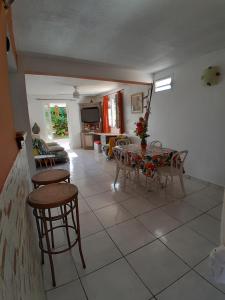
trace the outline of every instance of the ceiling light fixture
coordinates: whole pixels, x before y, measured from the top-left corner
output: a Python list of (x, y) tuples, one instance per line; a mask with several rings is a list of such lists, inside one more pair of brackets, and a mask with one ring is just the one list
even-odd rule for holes
[(73, 95), (74, 98), (79, 98), (80, 96), (80, 94), (78, 90), (77, 86), (74, 86), (74, 90)]

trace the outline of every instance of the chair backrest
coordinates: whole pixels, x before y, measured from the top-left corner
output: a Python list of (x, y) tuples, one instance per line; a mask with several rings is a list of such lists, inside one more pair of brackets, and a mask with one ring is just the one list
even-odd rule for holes
[(122, 168), (126, 165), (127, 159), (127, 153), (124, 149), (118, 148), (114, 147), (116, 148), (113, 148), (113, 153), (115, 160), (116, 163), (118, 167)]
[(162, 148), (162, 144), (159, 140), (155, 140), (150, 143), (150, 147), (157, 147)]
[(183, 166), (188, 153), (187, 149), (182, 151), (178, 151), (173, 154), (171, 159), (170, 164), (171, 168), (175, 168), (181, 172), (183, 172)]
[(130, 140), (126, 138), (122, 138), (124, 139), (117, 139), (116, 144), (118, 146), (129, 145), (130, 144)]

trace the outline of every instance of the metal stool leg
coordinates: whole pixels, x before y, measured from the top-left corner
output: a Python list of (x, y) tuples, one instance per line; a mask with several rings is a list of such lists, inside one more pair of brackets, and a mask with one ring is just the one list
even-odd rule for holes
[(75, 203), (76, 207), (76, 212), (77, 228), (77, 235), (79, 250), (82, 262), (83, 268), (86, 268), (86, 266), (83, 255), (82, 251), (81, 242), (80, 230), (79, 215), (78, 203), (77, 198)]
[(42, 219), (40, 211), (37, 211), (38, 216), (39, 214), (40, 220), (40, 232), (42, 239), (44, 235), (43, 221), (43, 219)]
[(71, 247), (71, 244), (69, 232), (68, 222), (67, 215), (67, 209), (65, 204), (64, 206), (65, 218), (66, 232), (67, 236), (68, 246)]
[[(63, 216), (63, 210), (61, 204), (60, 206), (60, 211), (62, 216)], [(62, 218), (64, 224), (65, 222), (65, 218), (63, 217)]]
[(54, 243), (54, 238), (53, 229), (51, 217), (51, 211), (52, 210), (48, 209), (49, 221), (51, 234), (51, 238), (52, 248), (55, 248)]
[[(44, 253), (42, 249), (43, 249), (42, 235), (41, 230), (40, 223), (39, 225), (38, 213), (36, 209), (34, 209), (34, 214), (36, 222), (38, 234), (40, 247), (41, 251), (41, 263), (44, 264)], [(42, 222), (41, 220), (40, 222)]]
[[(77, 226), (75, 221), (74, 216), (72, 205), (72, 201), (70, 204), (72, 219), (73, 225), (75, 229), (77, 235)], [(75, 200), (74, 203), (76, 206)]]
[(45, 236), (46, 240), (47, 248), (49, 259), (51, 270), (52, 277), (52, 281), (54, 288), (56, 285), (55, 277), (54, 266), (52, 256), (50, 243), (48, 233), (47, 223), (45, 214), (45, 210), (43, 208), (42, 212), (43, 222), (45, 232)]

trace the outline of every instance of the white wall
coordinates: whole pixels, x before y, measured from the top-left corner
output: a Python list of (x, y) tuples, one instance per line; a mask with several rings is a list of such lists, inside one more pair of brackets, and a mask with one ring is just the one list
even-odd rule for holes
[(24, 74), (20, 73), (11, 73), (9, 74), (10, 82), (10, 88), (12, 103), (13, 112), (14, 120), (14, 124), (17, 131), (23, 131), (27, 133), (26, 144), (28, 160), (31, 175), (35, 174), (35, 169), (36, 169), (34, 160), (32, 152), (32, 144), (31, 135), (30, 122), (28, 112), (27, 98), (25, 82), (25, 78)]
[(36, 122), (40, 128), (40, 135), (45, 141), (47, 138), (47, 134), (44, 116), (44, 103), (41, 101), (35, 100), (37, 99), (33, 96), (29, 96), (28, 94), (28, 106), (30, 122), (31, 129), (35, 123)]
[[(150, 117), (149, 126), (151, 135), (151, 139), (158, 139), (162, 141), (164, 145), (181, 150), (185, 149), (190, 150), (185, 168), (188, 174), (201, 179), (224, 186), (225, 184), (225, 78), (225, 51), (219, 51), (201, 57), (183, 64), (156, 74), (155, 78), (162, 78), (168, 75), (172, 75), (173, 79), (173, 90), (156, 93), (152, 97), (152, 113)], [(216, 65), (220, 67), (222, 76), (221, 81), (218, 85), (210, 87), (204, 87), (201, 81), (201, 77), (203, 70), (211, 65)]]
[(72, 59), (55, 56), (47, 56), (30, 53), (19, 53), (19, 69), (25, 73), (30, 74), (43, 74), (49, 75), (74, 77), (79, 78), (94, 79), (125, 82), (134, 82), (147, 83), (152, 82), (152, 77), (149, 73), (128, 68), (124, 68), (108, 64), (98, 63), (92, 63), (79, 60)]
[[(131, 95), (136, 93), (143, 92), (144, 96), (147, 95), (149, 86), (139, 85), (129, 85), (125, 87), (124, 88), (123, 94), (124, 96), (124, 115), (125, 131), (130, 135), (134, 135), (134, 131), (136, 127), (135, 123), (138, 122), (139, 118), (144, 116), (145, 109), (143, 109), (143, 113), (132, 113), (131, 110)], [(146, 102), (147, 101), (144, 101), (144, 105)]]
[(80, 130), (81, 132), (80, 119), (80, 111), (78, 102), (67, 101), (68, 115), (68, 125), (70, 140), (70, 146), (73, 150), (75, 148), (79, 148), (81, 147)]
[(30, 119), (31, 129), (35, 122), (39, 125), (40, 129), (40, 137), (44, 139), (46, 141), (48, 141), (46, 126), (44, 114), (44, 105), (51, 103), (55, 103), (59, 102), (62, 103), (66, 103), (68, 112), (68, 120), (69, 140), (70, 146), (72, 149), (81, 147), (80, 138), (80, 120), (79, 107), (78, 102), (68, 101), (52, 101), (36, 100), (37, 96), (29, 96), (28, 94), (28, 106)]
[[(139, 117), (145, 116), (144, 115), (145, 108), (144, 110), (143, 108), (143, 113), (132, 113), (131, 110), (131, 95), (137, 93), (143, 92), (143, 96), (147, 95), (149, 87), (148, 85), (144, 85), (129, 84), (121, 86), (120, 85), (120, 89), (113, 90), (107, 93), (99, 95), (98, 96), (93, 98), (96, 101), (102, 101), (102, 97), (103, 95), (113, 93), (119, 91), (117, 90), (121, 90), (123, 94), (123, 98), (124, 118), (125, 132), (129, 135), (134, 135), (134, 131), (136, 127), (135, 123), (138, 122)], [(146, 101), (144, 101), (145, 105)]]

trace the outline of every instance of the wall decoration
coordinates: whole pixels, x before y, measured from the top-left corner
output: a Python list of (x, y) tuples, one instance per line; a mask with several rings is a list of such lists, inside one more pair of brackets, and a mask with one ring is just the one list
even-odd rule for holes
[(32, 128), (32, 133), (35, 134), (39, 134), (40, 132), (40, 128), (36, 122), (35, 122)]
[(154, 86), (154, 81), (150, 86), (148, 90), (148, 94), (147, 95), (143, 97), (143, 99), (147, 99), (146, 106), (145, 105), (146, 111), (144, 117), (140, 117), (138, 122), (136, 123), (136, 127), (135, 131), (136, 135), (140, 137), (141, 141), (141, 145), (143, 153), (146, 149), (147, 145), (147, 140), (146, 140), (150, 135), (146, 132), (148, 132), (148, 126), (149, 116), (151, 112), (151, 103), (153, 90)]
[(132, 95), (131, 96), (131, 112), (134, 113), (142, 113), (143, 111), (143, 93), (137, 93)]
[(209, 66), (206, 70), (205, 69), (201, 78), (204, 84), (204, 85), (211, 86), (218, 84), (220, 77), (219, 67), (215, 66)]

